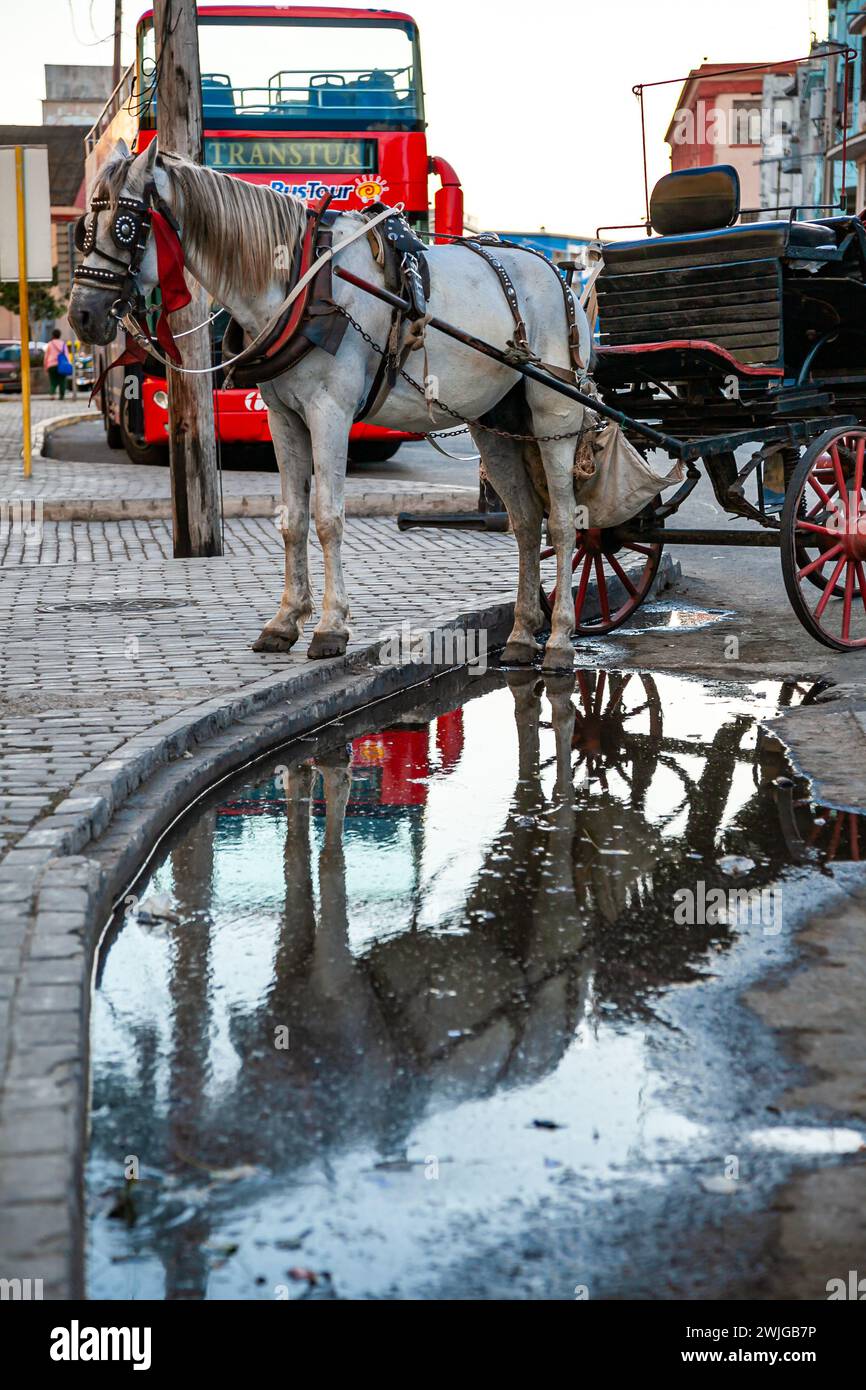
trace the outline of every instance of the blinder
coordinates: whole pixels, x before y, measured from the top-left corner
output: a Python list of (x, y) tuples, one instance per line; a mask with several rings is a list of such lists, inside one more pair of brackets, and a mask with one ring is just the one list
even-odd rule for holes
[(119, 271), (81, 265), (75, 269), (73, 278), (76, 282), (124, 292), (135, 289), (135, 278), (140, 268), (147, 245), (151, 224), (150, 203), (138, 199), (122, 197), (117, 200), (110, 228), (112, 239), (118, 250), (131, 252), (129, 261), (121, 260), (96, 246), (96, 232), (99, 212), (107, 210), (113, 205), (107, 197), (97, 197), (92, 200), (89, 214), (82, 215), (76, 224), (74, 238), (76, 248), (86, 257), (95, 251), (105, 259), (120, 267)]

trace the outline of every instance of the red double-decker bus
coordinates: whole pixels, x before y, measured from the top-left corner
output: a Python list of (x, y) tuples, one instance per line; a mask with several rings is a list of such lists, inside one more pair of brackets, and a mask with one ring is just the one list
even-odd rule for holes
[[(313, 203), (330, 190), (334, 208), (348, 210), (379, 200), (404, 204), (407, 218), (420, 234), (461, 235), (463, 218), (462, 190), (453, 168), (443, 159), (427, 155), (418, 29), (408, 14), (345, 8), (214, 5), (198, 9), (205, 164)], [(138, 20), (135, 59), (86, 139), (87, 199), (99, 171), (119, 137), (139, 153), (156, 135), (155, 44), (152, 10)], [(165, 379), (145, 368), (127, 369), (141, 377), (139, 392), (125, 390), (121, 372), (108, 375), (100, 401), (109, 443), (141, 463), (162, 461), (167, 450), (168, 402)], [(270, 438), (265, 408), (257, 390), (221, 388), (216, 377), (215, 418), (218, 437), (224, 443), (267, 443)], [(416, 437), (360, 423), (351, 431), (350, 458), (369, 460), (388, 458), (404, 439)], [(429, 226), (428, 182), (437, 176), (433, 228)], [(97, 348), (97, 372), (114, 352)], [(221, 316), (215, 320), (215, 351), (219, 350)]]

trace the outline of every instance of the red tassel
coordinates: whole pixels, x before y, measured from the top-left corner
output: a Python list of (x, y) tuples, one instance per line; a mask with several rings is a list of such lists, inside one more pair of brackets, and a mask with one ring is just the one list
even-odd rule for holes
[(99, 391), (108, 373), (118, 366), (129, 365), (136, 362), (140, 363), (145, 361), (146, 355), (142, 348), (127, 333), (125, 346), (119, 356), (107, 365), (100, 374), (93, 385), (88, 404), (91, 404)]

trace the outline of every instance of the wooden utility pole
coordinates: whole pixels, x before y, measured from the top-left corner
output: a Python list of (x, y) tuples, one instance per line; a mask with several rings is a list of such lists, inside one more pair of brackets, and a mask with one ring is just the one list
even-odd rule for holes
[[(169, 432), (174, 554), (177, 558), (222, 555), (221, 513), (213, 403), (213, 377), (207, 374), (187, 375), (169, 369)], [(154, 25), (156, 38), (158, 135), (161, 148), (201, 163), (203, 155), (203, 118), (195, 0), (154, 0)], [(192, 300), (187, 307), (172, 314), (171, 325), (176, 337), (208, 320), (210, 309), (207, 293), (192, 281)], [(211, 366), (211, 333), (205, 328), (180, 339), (184, 366), (193, 370)]]
[(121, 73), (121, 40), (122, 18), (122, 0), (115, 0), (114, 9), (114, 27), (113, 60), (112, 91), (116, 89), (120, 81)]

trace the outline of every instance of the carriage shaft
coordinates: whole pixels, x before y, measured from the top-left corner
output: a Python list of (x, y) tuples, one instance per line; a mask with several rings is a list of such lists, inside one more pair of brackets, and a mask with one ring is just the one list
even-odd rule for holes
[[(683, 441), (656, 430), (607, 405), (598, 398), (585, 393), (530, 363), (515, 362), (501, 349), (433, 315), (429, 321), (429, 326), (528, 378), (537, 382), (571, 399), (602, 416), (644, 437), (674, 457), (689, 461), (700, 457), (701, 449), (696, 444)], [(409, 313), (411, 306), (408, 301), (382, 287), (373, 284), (338, 266), (334, 272), (338, 277), (396, 309)]]
[(750, 530), (724, 529), (720, 528), (704, 530), (681, 528), (651, 528), (630, 532), (624, 529), (621, 534), (624, 541), (647, 543), (662, 543), (666, 545), (706, 545), (739, 546), (766, 548), (779, 548), (781, 541), (781, 533), (779, 529)]

